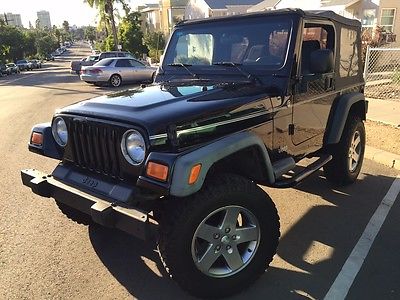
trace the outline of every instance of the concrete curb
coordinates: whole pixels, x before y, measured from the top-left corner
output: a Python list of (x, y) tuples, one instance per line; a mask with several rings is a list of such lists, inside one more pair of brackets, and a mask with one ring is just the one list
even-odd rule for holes
[(395, 154), (379, 149), (366, 145), (365, 152), (365, 158), (369, 159), (394, 169), (399, 170), (400, 170), (400, 155)]

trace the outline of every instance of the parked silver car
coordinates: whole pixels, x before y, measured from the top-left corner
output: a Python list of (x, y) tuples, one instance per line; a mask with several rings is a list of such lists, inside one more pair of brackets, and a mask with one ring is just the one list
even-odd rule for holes
[(157, 68), (148, 66), (135, 59), (127, 57), (117, 57), (104, 59), (91, 66), (82, 66), (80, 77), (84, 82), (97, 84), (104, 83), (109, 83), (111, 86), (116, 87), (120, 86), (124, 82), (131, 82), (135, 81), (138, 82), (153, 81)]

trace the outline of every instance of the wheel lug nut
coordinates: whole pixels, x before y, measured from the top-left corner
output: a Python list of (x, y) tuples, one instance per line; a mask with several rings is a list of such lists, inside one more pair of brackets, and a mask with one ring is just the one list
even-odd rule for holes
[(236, 240), (237, 238), (236, 234), (235, 236), (234, 234), (232, 237), (232, 240)]
[(229, 233), (230, 232), (230, 228), (226, 228), (225, 231), (225, 233)]
[(231, 248), (230, 244), (229, 246), (228, 244), (226, 247), (226, 250), (230, 250)]
[(217, 233), (216, 233), (213, 235), (214, 239), (219, 239), (220, 235)]
[(219, 251), (221, 248), (220, 244), (219, 246), (218, 244), (215, 249), (217, 251)]

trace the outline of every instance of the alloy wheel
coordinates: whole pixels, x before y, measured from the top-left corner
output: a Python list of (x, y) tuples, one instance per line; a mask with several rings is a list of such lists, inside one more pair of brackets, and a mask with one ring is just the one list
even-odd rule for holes
[(214, 211), (205, 218), (197, 228), (193, 237), (191, 248), (192, 257), (197, 268), (205, 274), (211, 277), (228, 277), (233, 275), (240, 271), (247, 266), (255, 255), (260, 241), (260, 228), (257, 219), (252, 212), (245, 208), (240, 206), (226, 206)]
[(361, 137), (360, 133), (357, 129), (353, 135), (350, 146), (348, 154), (349, 171), (353, 173), (356, 169), (358, 165), (360, 159), (361, 153)]

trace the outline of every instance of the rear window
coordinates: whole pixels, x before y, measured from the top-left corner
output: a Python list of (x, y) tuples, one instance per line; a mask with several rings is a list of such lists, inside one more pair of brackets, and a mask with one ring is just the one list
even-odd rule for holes
[(113, 59), (107, 58), (109, 59), (104, 59), (94, 64), (96, 66), (108, 66), (115, 60)]
[(358, 52), (357, 35), (357, 31), (345, 28), (342, 28), (341, 32), (340, 51), (340, 77), (347, 77), (356, 76), (359, 70), (358, 65), (359, 61), (358, 60)]

